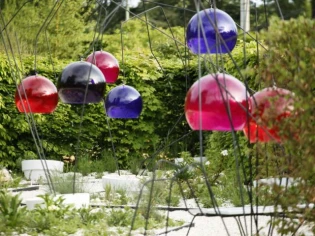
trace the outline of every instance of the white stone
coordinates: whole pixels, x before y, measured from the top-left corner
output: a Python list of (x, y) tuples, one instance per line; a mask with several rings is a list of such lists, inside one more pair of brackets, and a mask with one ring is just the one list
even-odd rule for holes
[[(90, 194), (88, 193), (75, 193), (73, 194), (57, 194), (54, 198), (54, 200), (56, 200), (60, 197), (62, 197), (64, 199), (63, 204), (67, 205), (71, 205), (75, 207), (76, 209), (89, 207), (90, 203)], [(34, 198), (29, 198), (24, 201), (28, 209), (31, 210), (35, 208), (37, 206), (36, 205), (40, 204), (40, 205), (44, 204), (44, 200), (42, 198), (38, 197), (32, 197)]]
[(9, 182), (13, 181), (13, 179), (9, 171), (5, 168), (4, 168), (0, 170), (0, 183), (3, 182)]
[[(207, 161), (207, 157), (194, 157), (193, 160), (194, 158), (194, 163), (198, 165), (199, 164), (201, 164), (201, 162), (204, 163)], [(178, 165), (186, 164), (184, 159), (182, 158), (175, 158), (175, 164)], [(194, 169), (194, 165), (193, 164), (189, 166), (189, 170), (193, 170)]]
[(261, 179), (253, 181), (253, 186), (256, 187), (260, 185), (270, 185), (268, 186), (276, 185), (284, 187), (289, 187), (295, 184), (297, 184), (297, 180), (293, 178), (289, 177), (288, 178), (284, 177), (280, 178), (271, 178)]
[(23, 160), (22, 163), (22, 170), (24, 173), (25, 178), (32, 181), (38, 181), (43, 178), (43, 181), (47, 182), (45, 171), (48, 175), (47, 171), (48, 169), (50, 174), (57, 173), (62, 173), (64, 164), (63, 162), (54, 160)]
[(118, 189), (123, 189), (127, 191), (128, 192), (139, 192), (141, 189), (143, 184), (142, 184), (144, 176), (136, 176), (131, 174), (127, 175), (109, 174), (102, 177), (103, 188), (105, 189), (106, 187), (106, 185), (111, 185), (112, 188), (117, 190)]

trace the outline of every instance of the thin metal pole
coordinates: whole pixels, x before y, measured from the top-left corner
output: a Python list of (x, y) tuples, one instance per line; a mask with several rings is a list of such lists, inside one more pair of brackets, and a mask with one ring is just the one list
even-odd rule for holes
[(243, 32), (248, 32), (250, 29), (250, 1), (248, 0), (241, 0), (240, 9), (240, 22), (241, 28), (245, 31)]
[(126, 21), (129, 20), (129, 0), (126, 0), (126, 5), (125, 18)]

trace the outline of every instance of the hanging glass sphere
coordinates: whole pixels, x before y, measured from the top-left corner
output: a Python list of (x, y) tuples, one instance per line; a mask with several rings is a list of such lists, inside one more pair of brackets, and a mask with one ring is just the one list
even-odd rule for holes
[(86, 58), (86, 62), (87, 61), (96, 65), (102, 72), (105, 77), (106, 83), (115, 83), (118, 77), (120, 69), (119, 64), (117, 60), (111, 53), (103, 51), (95, 51)]
[(236, 25), (234, 21), (228, 14), (223, 11), (218, 9), (210, 8), (201, 11), (195, 14), (190, 20), (188, 24), (186, 32), (187, 44), (192, 53), (197, 54), (204, 54), (208, 53), (215, 54), (222, 54), (231, 52), (234, 48), (236, 44), (237, 38), (237, 29)]
[(246, 137), (249, 138), (250, 143), (263, 142), (267, 142), (272, 141), (281, 142), (281, 138), (279, 135), (280, 128), (278, 126), (280, 121), (290, 116), (293, 110), (293, 93), (285, 89), (278, 88), (274, 88), (270, 87), (257, 92), (251, 97), (249, 101), (251, 104), (252, 109), (251, 114), (249, 118), (249, 123), (244, 126), (244, 132)]
[(114, 88), (110, 91), (106, 97), (105, 103), (105, 107), (107, 115), (111, 118), (123, 118), (128, 119), (137, 118), (139, 117), (142, 110), (142, 100), (141, 96), (137, 90), (130, 86), (126, 85), (121, 85)]
[[(186, 95), (185, 104), (185, 113), (187, 122), (193, 130), (231, 131), (233, 126), (234, 130), (243, 130), (247, 117), (247, 109), (248, 105), (247, 98), (249, 97), (246, 88), (242, 82), (230, 75), (220, 73), (215, 75), (207, 75), (201, 78), (193, 84)], [(227, 111), (229, 108), (229, 114)]]
[(56, 109), (58, 102), (58, 95), (56, 86), (50, 80), (45, 77), (38, 75), (32, 75), (24, 78), (18, 86), (15, 95), (15, 103), (19, 112), (30, 113), (52, 113)]
[(106, 84), (104, 76), (100, 69), (91, 63), (82, 61), (74, 62), (66, 66), (62, 72), (60, 79), (58, 80), (57, 87), (59, 96), (62, 102), (68, 104), (79, 104), (96, 103), (100, 102), (103, 98), (105, 91), (105, 86)]

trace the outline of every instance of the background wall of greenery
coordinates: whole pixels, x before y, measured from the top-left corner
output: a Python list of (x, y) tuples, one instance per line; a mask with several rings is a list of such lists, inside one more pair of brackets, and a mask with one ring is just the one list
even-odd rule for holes
[[(177, 141), (191, 131), (185, 119), (184, 112), (184, 105), (186, 93), (189, 88), (198, 78), (197, 56), (190, 54), (184, 46), (182, 39), (184, 28), (177, 27), (170, 29), (163, 29), (143, 28), (146, 26), (142, 19), (129, 21), (121, 30), (117, 30), (112, 34), (102, 36), (103, 50), (110, 52), (116, 56), (120, 63), (121, 71), (118, 81), (113, 85), (107, 85), (106, 93), (119, 84), (125, 83), (134, 87), (139, 91), (143, 99), (143, 110), (139, 119), (129, 120), (107, 119), (102, 103), (85, 105), (82, 126), (80, 119), (83, 106), (67, 105), (60, 102), (54, 113), (47, 115), (34, 114), (38, 130), (47, 158), (59, 160), (65, 155), (73, 155), (90, 160), (109, 159), (114, 155), (112, 148), (112, 141), (115, 147), (115, 154), (119, 161), (120, 167), (127, 168), (136, 160), (141, 161), (148, 157), (172, 159), (179, 156), (181, 151), (189, 151), (193, 155), (199, 155), (199, 132), (193, 132), (185, 138)], [(0, 156), (2, 165), (15, 169), (16, 163), (23, 159), (37, 157), (33, 139), (25, 115), (17, 111), (14, 102), (14, 96), (16, 85), (34, 69), (35, 55), (21, 54), (16, 56), (11, 53), (1, 55), (0, 71), (1, 113), (0, 119), (1, 151)], [(241, 36), (238, 43), (234, 50), (232, 56), (238, 65), (236, 66), (229, 55), (223, 57), (220, 64), (220, 70), (224, 70), (247, 83), (254, 74), (246, 66), (252, 67), (257, 62), (256, 49), (258, 45), (251, 40), (243, 41)], [(36, 72), (52, 80), (56, 84), (63, 68), (69, 63), (80, 59), (59, 59), (49, 56), (36, 55)], [(201, 74), (217, 72), (218, 68), (213, 67), (216, 57), (207, 57), (203, 59)], [(246, 49), (246, 60), (244, 60), (244, 45)], [(151, 45), (147, 42), (149, 33)], [(14, 63), (18, 65), (18, 70), (14, 68)], [(123, 48), (121, 42), (121, 35), (123, 40)], [(222, 149), (218, 146), (218, 153)], [(174, 41), (173, 36), (179, 41)]]

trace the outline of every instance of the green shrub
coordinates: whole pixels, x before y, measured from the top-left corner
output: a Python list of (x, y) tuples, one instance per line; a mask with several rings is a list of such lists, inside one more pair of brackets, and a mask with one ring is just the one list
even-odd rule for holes
[(82, 179), (82, 175), (80, 173), (76, 173), (76, 177), (74, 180), (74, 173), (72, 172), (61, 175), (53, 175), (52, 178), (52, 183), (54, 187), (55, 192), (60, 194), (79, 193), (83, 193), (87, 191), (87, 189), (85, 189), (85, 184)]
[(0, 229), (5, 229), (6, 227), (10, 228), (14, 230), (21, 231), (23, 228), (26, 220), (25, 218), (26, 212), (26, 208), (21, 206), (22, 198), (21, 200), (20, 195), (16, 195), (14, 196), (7, 192), (1, 189), (0, 194)]

